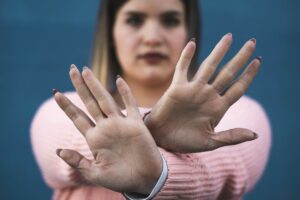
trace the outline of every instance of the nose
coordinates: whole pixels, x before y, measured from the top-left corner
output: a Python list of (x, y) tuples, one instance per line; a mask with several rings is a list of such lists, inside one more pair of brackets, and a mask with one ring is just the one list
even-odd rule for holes
[(163, 41), (163, 32), (162, 28), (159, 24), (159, 23), (152, 21), (153, 22), (149, 22), (144, 26), (143, 37), (144, 43), (146, 46), (153, 47), (157, 47), (161, 45)]

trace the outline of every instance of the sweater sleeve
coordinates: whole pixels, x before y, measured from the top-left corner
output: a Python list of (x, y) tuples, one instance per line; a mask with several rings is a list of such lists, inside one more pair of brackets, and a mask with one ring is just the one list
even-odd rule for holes
[[(52, 189), (59, 189), (79, 185), (84, 180), (72, 168), (56, 155), (56, 149), (61, 148), (75, 150), (90, 159), (92, 159), (92, 155), (84, 138), (71, 121), (58, 106), (53, 98), (51, 98), (41, 105), (34, 117), (31, 126), (31, 137), (32, 149), (45, 181)], [(83, 105), (76, 93), (66, 93), (65, 95), (72, 101), (83, 109)]]
[(155, 199), (210, 199), (231, 200), (240, 199), (253, 188), (262, 175), (267, 162), (271, 144), (271, 130), (268, 118), (262, 107), (255, 101), (247, 97), (242, 97), (239, 101), (230, 108), (216, 128), (216, 131), (220, 131), (238, 127), (250, 129), (258, 134), (259, 138), (255, 140), (236, 145), (224, 147), (212, 151), (193, 154), (176, 154), (168, 152), (163, 149), (159, 149), (168, 162), (168, 177), (165, 184)]

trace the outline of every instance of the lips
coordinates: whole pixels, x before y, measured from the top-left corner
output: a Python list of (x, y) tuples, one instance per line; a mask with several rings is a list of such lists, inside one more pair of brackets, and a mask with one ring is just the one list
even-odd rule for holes
[(142, 54), (137, 57), (142, 60), (143, 60), (148, 63), (151, 64), (157, 64), (167, 59), (168, 57), (164, 54), (156, 52), (151, 52), (143, 54)]

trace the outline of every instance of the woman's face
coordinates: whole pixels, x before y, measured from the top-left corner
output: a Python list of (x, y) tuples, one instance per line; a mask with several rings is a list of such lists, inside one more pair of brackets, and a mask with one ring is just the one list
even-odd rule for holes
[(122, 69), (122, 76), (129, 82), (142, 82), (152, 86), (156, 86), (169, 83), (172, 77), (177, 61), (184, 46), (185, 46), (187, 34), (185, 20), (185, 15), (184, 6), (181, 0), (130, 0), (121, 7), (117, 14), (113, 29), (113, 37), (117, 56)]

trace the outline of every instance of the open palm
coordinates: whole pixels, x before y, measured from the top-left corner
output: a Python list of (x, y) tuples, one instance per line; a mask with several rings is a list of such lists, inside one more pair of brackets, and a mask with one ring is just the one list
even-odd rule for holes
[(251, 56), (255, 48), (256, 43), (255, 39), (249, 40), (242, 48), (233, 59), (232, 58), (212, 80), (212, 78), (217, 67), (220, 63), (231, 46), (232, 40), (232, 34), (227, 34), (221, 39), (212, 52), (201, 65), (193, 78), (190, 82), (187, 77), (188, 69), (196, 47), (195, 42), (190, 41), (184, 49), (176, 67), (172, 83), (166, 92), (145, 118), (145, 122), (158, 145), (169, 150), (179, 152), (199, 152), (211, 150), (224, 146), (236, 144), (255, 139), (258, 135), (249, 130), (239, 128), (225, 131), (219, 133), (215, 133), (214, 129), (230, 106), (238, 100), (243, 95), (257, 73), (260, 63), (260, 58), (254, 59), (248, 66), (239, 79), (233, 82), (239, 71), (246, 63)]
[(125, 104), (128, 116), (124, 116), (121, 112), (111, 96), (103, 87), (93, 75), (89, 68), (84, 70), (82, 76), (74, 65), (70, 71), (71, 79), (79, 95), (83, 101), (94, 120), (93, 121), (81, 110), (77, 107), (60, 92), (55, 92), (55, 100), (85, 138), (94, 157), (94, 160), (89, 160), (75, 151), (67, 149), (57, 151), (58, 155), (71, 166), (79, 172), (89, 183), (102, 186), (117, 191), (121, 192), (149, 194), (159, 177), (162, 169), (162, 162), (160, 154), (154, 141), (150, 133), (142, 120), (135, 101), (128, 86), (122, 78), (117, 79), (117, 86)]

